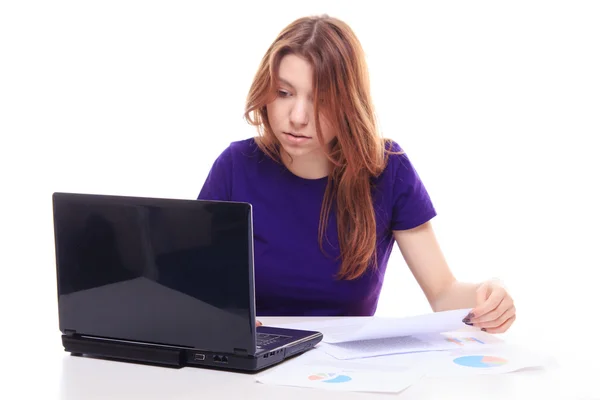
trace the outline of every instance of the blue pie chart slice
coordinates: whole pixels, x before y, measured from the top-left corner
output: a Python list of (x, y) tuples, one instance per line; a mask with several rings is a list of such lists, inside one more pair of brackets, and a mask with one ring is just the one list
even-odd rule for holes
[(346, 382), (351, 381), (351, 378), (349, 376), (345, 375), (338, 375), (334, 378), (323, 381), (329, 383), (342, 383)]
[(493, 368), (505, 365), (508, 361), (500, 357), (493, 356), (475, 355), (467, 356), (459, 357), (453, 360), (455, 364), (466, 367), (475, 368)]

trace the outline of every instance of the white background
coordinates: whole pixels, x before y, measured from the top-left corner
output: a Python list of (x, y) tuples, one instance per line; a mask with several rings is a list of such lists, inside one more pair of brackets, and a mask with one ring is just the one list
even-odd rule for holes
[[(214, 4), (195, 1), (5, 1), (0, 3), (0, 163), (2, 195), (0, 201), (2, 335), (17, 354), (22, 342), (59, 349), (51, 204), (51, 192), (60, 191), (184, 198), (195, 198), (215, 157), (232, 141), (251, 137), (255, 132), (242, 118), (245, 96), (262, 55), (280, 30), (297, 17), (325, 12), (347, 21), (361, 40), (368, 58), (375, 104), (384, 135), (397, 140), (407, 151), (428, 188), (439, 214), (433, 224), (456, 277), (472, 282), (497, 276), (505, 281), (515, 298), (519, 317), (512, 331), (528, 338), (563, 325), (592, 331), (598, 314), (598, 277), (600, 237), (598, 138), (600, 134), (600, 7), (596, 1), (569, 1), (454, 1), (389, 3), (356, 1), (255, 2)], [(430, 311), (429, 307), (397, 250), (393, 252), (377, 315), (400, 316)]]

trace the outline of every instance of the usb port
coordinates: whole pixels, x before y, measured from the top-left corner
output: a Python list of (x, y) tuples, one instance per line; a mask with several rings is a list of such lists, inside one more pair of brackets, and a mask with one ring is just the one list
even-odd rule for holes
[(200, 353), (196, 353), (194, 356), (194, 360), (197, 361), (204, 361), (205, 359), (205, 354)]

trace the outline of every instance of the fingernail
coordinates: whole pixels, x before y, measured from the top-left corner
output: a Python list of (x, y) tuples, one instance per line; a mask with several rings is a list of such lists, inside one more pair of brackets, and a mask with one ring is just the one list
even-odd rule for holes
[(488, 330), (485, 328), (481, 328), (482, 331), (486, 332)]
[(471, 319), (466, 318), (462, 320), (462, 322), (468, 325), (473, 325), (470, 320)]
[(466, 318), (466, 319), (470, 319), (474, 317), (474, 314), (473, 313), (469, 313)]

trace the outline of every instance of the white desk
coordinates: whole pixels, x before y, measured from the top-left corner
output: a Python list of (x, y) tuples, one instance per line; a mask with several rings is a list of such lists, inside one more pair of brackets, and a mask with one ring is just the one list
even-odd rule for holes
[[(466, 378), (426, 378), (397, 395), (324, 391), (313, 389), (262, 385), (255, 382), (254, 375), (187, 367), (180, 370), (71, 356), (59, 346), (54, 346), (51, 351), (45, 352), (47, 358), (37, 365), (32, 363), (28, 368), (30, 376), (43, 377), (44, 387), (27, 387), (25, 391), (41, 392), (43, 399), (78, 400), (87, 399), (136, 400), (169, 399), (173, 400), (198, 399), (290, 399), (370, 399), (379, 398), (424, 399), (583, 399), (600, 398), (600, 391), (595, 397), (590, 394), (590, 385), (583, 387), (582, 381), (586, 386), (588, 377), (571, 369), (554, 368), (547, 370), (522, 372), (510, 374), (481, 376)], [(277, 322), (292, 322), (298, 319), (286, 318), (260, 318), (266, 324)], [(600, 361), (595, 367), (596, 372), (588, 376), (600, 376)], [(36, 385), (36, 380), (29, 379), (30, 385)], [(4, 398), (21, 398), (13, 396)]]

